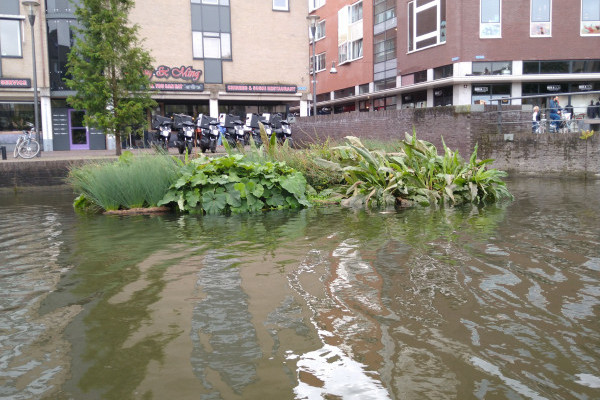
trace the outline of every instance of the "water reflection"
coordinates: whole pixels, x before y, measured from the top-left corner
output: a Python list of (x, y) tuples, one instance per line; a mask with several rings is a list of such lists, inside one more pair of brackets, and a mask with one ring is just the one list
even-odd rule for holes
[(3, 224), (0, 228), (0, 384), (0, 398), (113, 399), (176, 398), (180, 399), (339, 398), (416, 399), (425, 398), (515, 398), (589, 399), (600, 397), (599, 328), (600, 215), (600, 187), (599, 183), (523, 180), (508, 183), (517, 200), (512, 203), (482, 208), (406, 210), (396, 213), (359, 212), (329, 208), (224, 217), (205, 217), (169, 215), (148, 217), (78, 216), (69, 207), (73, 194), (56, 192), (30, 196), (0, 195)]

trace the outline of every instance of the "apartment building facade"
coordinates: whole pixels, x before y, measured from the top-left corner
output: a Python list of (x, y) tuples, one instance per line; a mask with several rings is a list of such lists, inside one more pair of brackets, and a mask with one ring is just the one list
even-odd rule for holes
[[(233, 113), (241, 116), (251, 112), (286, 112), (290, 106), (306, 102), (309, 86), (306, 18), (308, 7), (307, 1), (273, 0), (249, 1), (223, 0), (167, 0), (150, 2), (138, 0), (130, 14), (130, 22), (140, 25), (140, 38), (154, 60), (153, 70), (149, 71), (158, 107), (148, 114), (170, 115), (178, 112), (194, 116), (202, 113), (217, 117), (220, 113)], [(105, 135), (82, 124), (84, 111), (72, 109), (66, 100), (71, 93), (63, 80), (67, 75), (67, 58), (76, 36), (75, 8), (79, 1), (63, 0), (39, 0), (34, 27), (37, 62), (37, 79), (44, 150), (103, 149), (111, 146)], [(1, 0), (0, 12), (0, 132), (18, 132), (26, 121), (33, 121), (32, 53), (27, 10), (20, 0)]]
[[(318, 113), (340, 112), (485, 103), (532, 103), (544, 105), (547, 97), (558, 94), (562, 104), (571, 103), (582, 113), (591, 100), (597, 101), (600, 88), (600, 0), (575, 0), (567, 2), (555, 0), (348, 0), (310, 0), (309, 13), (320, 16), (321, 25), (316, 36), (316, 55), (322, 59), (316, 72)], [(345, 57), (345, 31), (362, 38), (363, 53), (354, 58)], [(352, 20), (352, 9), (362, 8), (362, 34), (355, 33), (358, 23)], [(353, 25), (346, 28), (348, 17)], [(334, 74), (329, 68), (335, 63)]]

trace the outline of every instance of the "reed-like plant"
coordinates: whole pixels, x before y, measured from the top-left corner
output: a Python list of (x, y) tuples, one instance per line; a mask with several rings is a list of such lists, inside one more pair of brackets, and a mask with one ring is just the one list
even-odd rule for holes
[(75, 203), (79, 208), (91, 207), (109, 211), (110, 210), (127, 209), (156, 206), (166, 193), (171, 185), (178, 177), (179, 166), (176, 160), (169, 156), (161, 155), (142, 155), (134, 156), (126, 151), (117, 162), (97, 162), (71, 168), (67, 179), (76, 192), (81, 193)]
[(443, 143), (444, 151), (443, 155), (439, 155), (435, 146), (429, 142), (418, 140), (414, 131), (412, 136), (407, 134), (400, 151), (395, 153), (387, 153), (382, 150), (368, 150), (357, 137), (347, 136), (347, 145), (335, 147), (341, 159), (337, 166), (342, 169), (347, 186), (345, 204), (352, 206), (383, 207), (405, 206), (415, 203), (426, 205), (441, 203), (455, 205), (469, 202), (477, 204), (492, 203), (504, 198), (512, 198), (502, 178), (506, 176), (506, 172), (486, 168), (493, 160), (477, 160), (477, 145), (467, 163), (458, 153), (451, 150)]

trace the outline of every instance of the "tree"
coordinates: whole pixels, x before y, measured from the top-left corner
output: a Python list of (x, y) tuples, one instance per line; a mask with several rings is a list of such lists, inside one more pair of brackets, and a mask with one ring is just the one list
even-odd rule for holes
[(141, 46), (141, 41), (136, 37), (140, 26), (128, 24), (128, 14), (134, 4), (134, 0), (81, 0), (75, 14), (79, 24), (77, 30), (78, 36), (68, 58), (68, 73), (71, 79), (65, 79), (68, 87), (76, 91), (75, 95), (69, 97), (68, 101), (74, 108), (86, 111), (85, 121), (87, 125), (100, 128), (106, 133), (114, 133), (116, 141), (116, 155), (121, 155), (121, 138), (132, 126), (145, 124), (145, 110), (156, 105), (150, 94), (150, 79), (144, 72), (152, 69), (152, 58)]

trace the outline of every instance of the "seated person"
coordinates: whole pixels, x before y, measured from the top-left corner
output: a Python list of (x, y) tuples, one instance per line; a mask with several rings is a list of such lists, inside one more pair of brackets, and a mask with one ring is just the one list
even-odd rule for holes
[(554, 127), (557, 132), (559, 129), (560, 122), (561, 118), (561, 112), (562, 110), (559, 103), (558, 96), (555, 96), (551, 101), (550, 99), (549, 108), (549, 116), (552, 121), (554, 121), (550, 124)]

